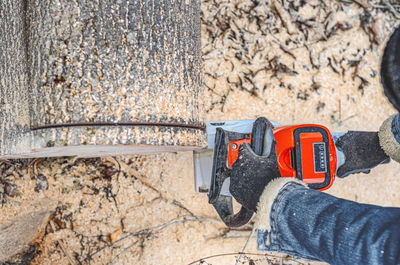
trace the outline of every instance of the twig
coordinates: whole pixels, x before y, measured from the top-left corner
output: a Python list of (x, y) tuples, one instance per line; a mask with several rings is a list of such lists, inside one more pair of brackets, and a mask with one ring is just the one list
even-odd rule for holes
[(343, 123), (357, 116), (359, 114), (353, 114), (355, 115), (350, 115), (350, 116), (346, 118), (342, 121)]
[[(276, 256), (268, 254), (254, 253), (248, 253), (236, 252), (234, 253), (225, 253), (207, 256), (200, 259), (194, 261), (186, 265), (192, 265), (198, 263), (199, 261), (201, 265), (202, 263), (200, 262), (204, 262), (204, 260), (213, 258), (218, 257), (226, 256), (239, 255), (241, 254), (249, 256), (262, 256), (264, 257), (269, 261), (268, 257), (279, 258)], [(309, 263), (304, 263), (299, 261), (292, 258), (290, 258), (290, 260), (298, 263), (298, 264), (302, 264), (304, 265)]]
[(124, 253), (129, 249), (133, 247), (138, 241), (139, 243), (139, 240), (136, 241), (125, 248), (114, 257), (113, 256), (112, 260), (107, 263), (107, 265), (110, 265), (114, 263), (114, 261), (115, 261)]
[[(113, 164), (114, 164), (114, 166), (118, 167), (118, 173), (116, 176), (117, 180), (117, 184), (119, 182), (119, 178), (122, 173), (121, 166), (121, 164), (119, 160), (113, 157), (109, 156), (108, 156), (104, 158)], [(111, 186), (111, 195), (115, 206), (117, 210), (118, 214), (120, 214), (120, 211), (116, 196), (116, 195), (119, 191), (119, 185), (117, 185), (117, 190), (114, 195), (112, 184), (114, 182), (110, 182)], [(122, 229), (123, 231), (124, 229), (124, 224), (120, 216), (120, 225)]]
[(382, 1), (389, 10), (396, 18), (396, 19), (400, 19), (400, 14), (391, 4), (388, 0), (382, 0)]
[(243, 248), (242, 249), (241, 253), (237, 259), (235, 265), (239, 265), (239, 263), (245, 252), (247, 248), (251, 238), (253, 237), (254, 233), (256, 228), (254, 226)]
[(147, 234), (154, 231), (155, 230), (160, 230), (171, 225), (180, 224), (188, 222), (220, 222), (219, 220), (211, 218), (194, 218), (192, 219), (182, 219), (180, 220), (174, 219), (168, 222), (159, 225), (146, 228), (129, 234), (121, 238), (106, 246), (102, 247), (98, 249), (94, 252), (90, 254), (88, 254), (84, 261), (85, 262), (89, 260), (95, 255), (108, 247), (110, 247), (122, 241), (131, 237)]
[(198, 262), (201, 262), (207, 259), (218, 257), (225, 256), (239, 255), (241, 254), (245, 255), (262, 256), (266, 256), (269, 254), (252, 253), (245, 253), (239, 252), (236, 252), (232, 253), (226, 253), (213, 255), (205, 257), (202, 258), (192, 262), (186, 265), (192, 265)]
[[(66, 250), (66, 248), (62, 239), (58, 239), (57, 241), (62, 251), (67, 258), (71, 265), (72, 265), (76, 264), (70, 253)], [(53, 220), (50, 220), (50, 225), (53, 231), (55, 232), (56, 230)]]
[(28, 167), (29, 173), (30, 171), (31, 167), (33, 170), (33, 174), (37, 176), (38, 174), (37, 166), (42, 160), (42, 158), (37, 158), (33, 159), (33, 160), (29, 162)]
[[(142, 177), (138, 171), (122, 161), (119, 161), (119, 165), (121, 166), (121, 169), (127, 172), (138, 180), (147, 187), (158, 193), (160, 198), (164, 201), (166, 202), (170, 202), (170, 200), (163, 195), (159, 190), (152, 185), (143, 177)], [(174, 199), (172, 201), (172, 205), (176, 206), (183, 210), (187, 212), (192, 216), (196, 218), (197, 218), (196, 215), (180, 202)]]
[(282, 23), (285, 27), (290, 35), (294, 34), (296, 32), (296, 28), (291, 19), (291, 17), (289, 13), (286, 9), (282, 7), (282, 5), (277, 2), (279, 1), (273, 0), (273, 2), (272, 3), (274, 8), (277, 12), (282, 22)]
[(142, 177), (140, 173), (135, 169), (131, 167), (122, 161), (119, 161), (121, 168), (122, 169), (137, 179), (143, 184), (154, 191), (159, 194), (159, 196), (163, 198), (163, 196), (161, 192), (150, 184), (144, 177)]
[(225, 233), (222, 236), (216, 237), (213, 239), (218, 238), (248, 238), (249, 234), (251, 233), (251, 229), (247, 230), (241, 230), (243, 229), (237, 230), (235, 230), (231, 228)]
[(185, 206), (181, 202), (174, 199), (172, 202), (172, 204), (182, 209), (188, 213), (190, 213), (188, 214), (195, 218), (198, 218), (194, 213)]
[[(294, 59), (296, 60), (297, 58), (292, 51), (290, 51), (288, 47), (287, 47), (279, 41), (277, 40), (273, 42), (277, 43), (282, 50), (289, 55)], [(274, 38), (276, 37), (274, 36), (273, 36)]]
[(351, 1), (357, 4), (363, 8), (368, 11), (372, 10), (373, 7), (371, 3), (366, 0), (353, 0)]
[(109, 156), (103, 158), (105, 159), (109, 162), (113, 164), (118, 167), (118, 171), (121, 171), (121, 165), (119, 161), (113, 157)]

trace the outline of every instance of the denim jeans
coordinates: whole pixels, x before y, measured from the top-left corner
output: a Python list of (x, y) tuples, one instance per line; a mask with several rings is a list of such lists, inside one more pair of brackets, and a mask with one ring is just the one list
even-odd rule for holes
[(400, 208), (386, 207), (364, 204), (337, 198), (325, 193), (309, 189), (294, 183), (289, 183), (280, 190), (272, 205), (270, 217), (271, 231), (257, 230), (257, 243), (259, 249), (269, 251), (287, 253), (299, 258), (322, 261), (332, 264), (400, 264)]

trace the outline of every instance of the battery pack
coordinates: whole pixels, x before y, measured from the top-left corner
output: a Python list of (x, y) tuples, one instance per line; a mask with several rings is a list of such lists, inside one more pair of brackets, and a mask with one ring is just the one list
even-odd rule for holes
[(332, 185), (335, 176), (337, 159), (335, 147), (333, 139), (328, 129), (323, 126), (310, 124), (312, 125), (285, 126), (274, 129), (274, 137), (276, 141), (276, 149), (278, 161), (278, 166), (282, 177), (294, 177), (308, 184), (311, 189), (324, 190), (328, 188)]

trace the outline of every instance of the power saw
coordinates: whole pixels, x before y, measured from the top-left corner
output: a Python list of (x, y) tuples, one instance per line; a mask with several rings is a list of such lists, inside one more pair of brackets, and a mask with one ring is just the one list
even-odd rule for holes
[[(325, 126), (314, 124), (307, 124), (283, 126), (271, 120), (274, 130), (266, 132), (258, 142), (263, 142), (265, 146), (274, 139), (276, 143), (276, 150), (278, 167), (282, 177), (290, 177), (299, 179), (308, 184), (310, 188), (318, 190), (325, 190), (332, 186), (336, 175), (343, 177), (355, 173), (369, 173), (370, 169), (381, 163), (386, 163), (391, 160), (384, 152), (380, 146), (377, 132), (350, 131), (345, 133), (331, 133)], [(253, 212), (243, 207), (237, 214), (233, 213), (232, 197), (230, 190), (229, 171), (237, 159), (240, 145), (246, 143), (251, 143), (252, 137), (256, 137), (251, 134), (255, 120), (236, 120), (232, 121), (215, 121), (206, 123), (207, 140), (208, 148), (193, 152), (194, 164), (195, 188), (197, 192), (208, 193), (209, 203), (213, 205), (220, 217), (227, 226), (235, 227), (244, 225), (251, 219)], [(263, 155), (263, 148), (259, 148), (255, 151), (257, 155)]]

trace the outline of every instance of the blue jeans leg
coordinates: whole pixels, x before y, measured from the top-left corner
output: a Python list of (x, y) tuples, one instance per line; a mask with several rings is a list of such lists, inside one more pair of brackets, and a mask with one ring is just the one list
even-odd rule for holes
[(337, 198), (325, 193), (309, 189), (294, 183), (290, 183), (284, 186), (278, 194), (273, 203), (270, 216), (271, 231), (258, 230), (258, 249), (287, 253), (300, 258), (323, 261), (332, 264), (400, 264), (400, 208), (378, 206), (358, 203), (351, 201)]

